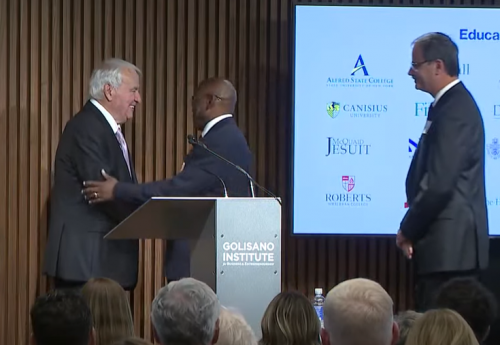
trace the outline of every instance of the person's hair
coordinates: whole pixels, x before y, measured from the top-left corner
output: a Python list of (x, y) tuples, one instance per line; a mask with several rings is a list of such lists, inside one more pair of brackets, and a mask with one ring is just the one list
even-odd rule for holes
[(113, 345), (152, 345), (152, 343), (144, 339), (136, 337), (130, 337), (132, 338), (128, 338), (120, 340), (112, 344)]
[(142, 75), (141, 70), (133, 64), (121, 59), (113, 58), (104, 61), (100, 66), (95, 69), (92, 73), (89, 84), (89, 96), (94, 99), (99, 100), (103, 99), (104, 95), (104, 86), (108, 84), (115, 88), (119, 88), (122, 82), (123, 73), (125, 70), (134, 71), (140, 76)]
[(435, 305), (438, 308), (449, 308), (459, 313), (467, 322), (474, 332), (479, 342), (483, 341), (487, 334), (490, 326), (492, 325), (497, 315), (497, 301), (493, 294), (484, 286), (474, 278), (455, 278), (443, 285), (436, 296)]
[(85, 300), (76, 292), (69, 290), (55, 290), (37, 298), (30, 311), (31, 322), (34, 339), (37, 345), (64, 345), (68, 344), (77, 345), (86, 345), (89, 343), (92, 331), (92, 321), (91, 312)]
[(389, 344), (393, 337), (393, 326), (394, 322), (393, 313), (393, 301), (386, 291), (377, 283), (371, 280), (360, 278), (345, 281), (334, 287), (327, 295), (324, 306), (324, 327), (330, 338), (332, 344), (342, 344), (346, 345), (371, 343), (372, 345)]
[(471, 328), (461, 316), (456, 312), (449, 309), (436, 309), (427, 311), (419, 318), (415, 322), (408, 334), (405, 345), (477, 345), (479, 344)]
[(439, 32), (432, 32), (418, 37), (413, 43), (421, 48), (424, 60), (428, 62), (438, 60), (442, 60), (445, 67), (445, 69), (449, 76), (454, 77), (459, 76), (459, 70), (458, 47), (449, 36)]
[(262, 338), (258, 343), (262, 345), (311, 345), (320, 344), (320, 336), (321, 326), (320, 321), (314, 308), (305, 295), (295, 291), (288, 291), (277, 294), (273, 299), (265, 310), (261, 323)]
[(399, 338), (396, 345), (404, 345), (409, 331), (415, 322), (423, 314), (410, 310), (408, 311), (400, 312), (395, 316), (395, 320), (399, 327)]
[(253, 331), (245, 319), (242, 315), (225, 308), (221, 308), (219, 319), (219, 338), (215, 345), (257, 345), (257, 340)]
[(184, 278), (177, 281), (173, 281), (159, 291), (154, 300), (152, 305), (151, 318), (158, 340), (165, 345), (183, 344), (186, 345), (207, 345), (212, 341), (216, 328), (216, 324), (219, 317), (220, 307), (217, 297), (213, 290), (205, 283), (192, 278)]
[(124, 290), (117, 282), (107, 278), (92, 278), (83, 287), (81, 292), (91, 309), (96, 336), (96, 345), (111, 345), (114, 341), (134, 336), (134, 328), (132, 316), (128, 299)]

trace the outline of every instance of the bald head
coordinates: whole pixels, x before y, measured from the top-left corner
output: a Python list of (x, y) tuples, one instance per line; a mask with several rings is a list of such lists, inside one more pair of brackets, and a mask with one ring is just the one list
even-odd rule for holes
[(193, 102), (192, 106), (195, 123), (198, 129), (202, 130), (205, 125), (211, 120), (219, 116), (226, 114), (233, 114), (237, 100), (237, 93), (232, 83), (226, 79), (220, 78), (209, 78), (200, 83), (193, 97)]

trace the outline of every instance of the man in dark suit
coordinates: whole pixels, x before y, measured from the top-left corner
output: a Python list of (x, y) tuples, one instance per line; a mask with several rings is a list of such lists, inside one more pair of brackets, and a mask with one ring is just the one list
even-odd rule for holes
[(137, 180), (131, 159), (120, 126), (133, 117), (135, 106), (141, 102), (139, 91), (140, 72), (137, 67), (123, 60), (113, 59), (106, 61), (93, 72), (90, 81), (90, 98), (81, 111), (68, 121), (62, 134), (56, 153), (54, 183), (51, 198), (50, 220), (47, 245), (45, 254), (44, 273), (55, 278), (56, 288), (79, 288), (92, 277), (105, 277), (113, 279), (126, 289), (133, 289), (137, 282), (138, 258), (138, 240), (104, 240), (103, 236), (123, 220), (134, 210), (136, 206), (117, 200), (89, 206), (81, 192), (82, 183), (87, 180), (98, 179), (103, 169), (123, 181), (134, 184)]
[[(209, 153), (201, 147), (196, 145), (186, 157), (182, 171), (171, 179), (141, 184), (119, 182), (108, 174), (104, 174), (105, 181), (85, 181), (84, 193), (91, 204), (112, 200), (121, 200), (139, 205), (156, 196), (196, 197), (209, 196), (224, 196), (224, 188), (219, 178), (224, 182), (229, 197), (243, 197), (250, 196), (250, 186), (247, 177), (232, 166)], [(201, 83), (196, 91), (192, 101), (192, 107), (195, 124), (198, 130), (202, 131), (200, 141), (213, 151), (249, 172), (252, 161), (252, 154), (248, 147), (245, 137), (238, 127), (232, 115), (234, 111), (237, 99), (236, 91), (229, 81), (217, 78), (211, 78)], [(186, 241), (168, 241), (167, 247), (165, 271), (168, 281), (181, 279), (190, 275), (189, 247)]]
[(487, 268), (489, 245), (484, 171), (485, 159), (485, 149), (484, 126), (480, 112), (472, 96), (459, 79), (458, 49), (455, 43), (446, 35), (439, 33), (431, 33), (418, 38), (414, 43), (412, 57), (412, 66), (408, 73), (415, 81), (416, 88), (433, 96), (434, 100), (429, 111), (427, 121), (409, 170), (406, 182), (406, 191), (409, 208), (400, 225), (400, 229), (397, 235), (397, 244), (409, 258), (414, 257), (417, 275), (416, 298), (417, 309), (422, 312), (431, 307), (435, 293), (442, 284), (457, 276), (478, 276), (480, 270)]

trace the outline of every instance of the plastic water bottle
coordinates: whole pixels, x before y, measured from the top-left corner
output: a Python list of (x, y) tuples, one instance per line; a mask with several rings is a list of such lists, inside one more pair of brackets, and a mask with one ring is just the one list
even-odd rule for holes
[(315, 309), (319, 319), (321, 323), (321, 325), (322, 329), (324, 324), (323, 319), (323, 307), (325, 299), (322, 288), (315, 288), (314, 292), (315, 294), (314, 301), (313, 305)]

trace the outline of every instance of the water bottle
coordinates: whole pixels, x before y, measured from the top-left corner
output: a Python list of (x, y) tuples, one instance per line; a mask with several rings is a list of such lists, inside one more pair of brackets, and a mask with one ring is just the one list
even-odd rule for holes
[(322, 329), (324, 324), (323, 319), (323, 308), (325, 297), (321, 294), (323, 294), (323, 292), (322, 288), (315, 288), (314, 292), (315, 294), (314, 301), (313, 305), (315, 309), (321, 324)]

